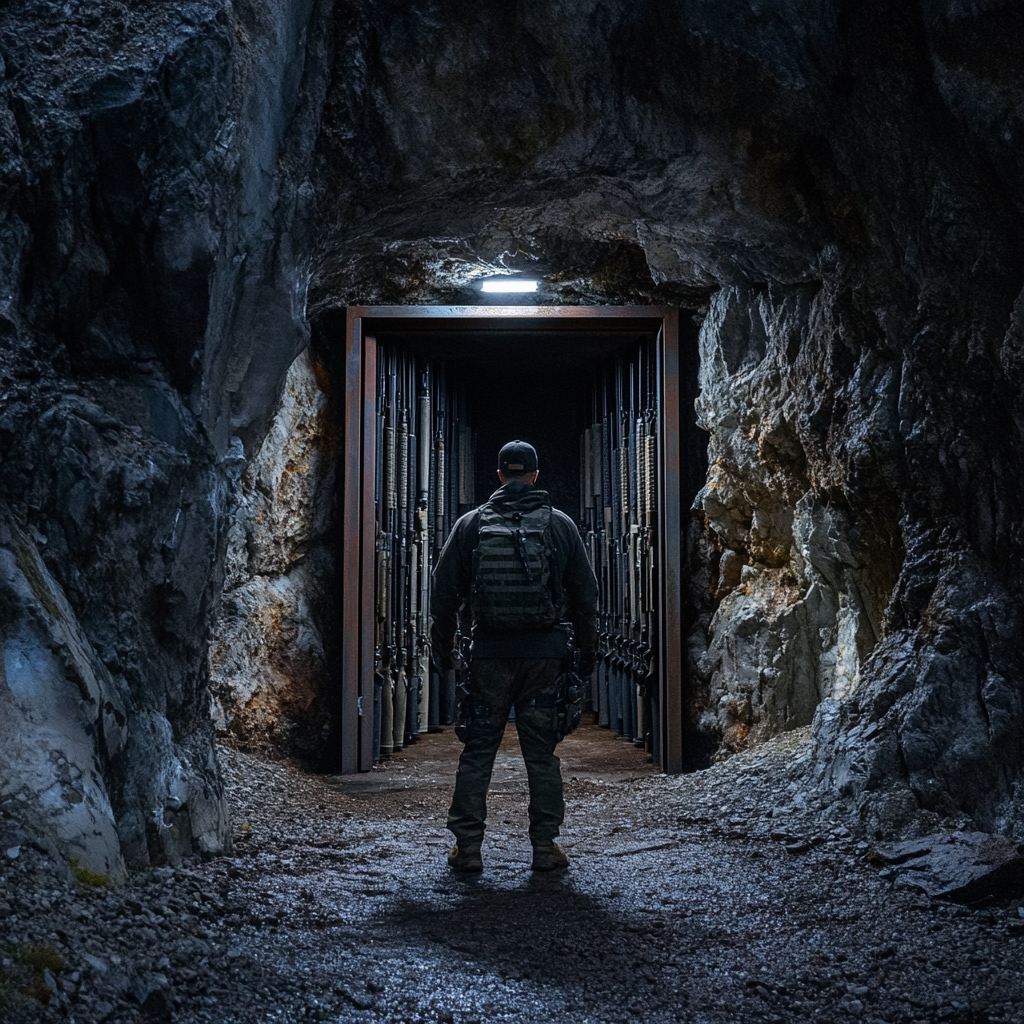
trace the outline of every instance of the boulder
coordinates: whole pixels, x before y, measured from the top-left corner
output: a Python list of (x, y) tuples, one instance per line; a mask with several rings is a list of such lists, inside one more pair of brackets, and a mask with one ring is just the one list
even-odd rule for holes
[(958, 832), (930, 835), (907, 841), (873, 847), (867, 855), (870, 862), (882, 868), (882, 875), (893, 880), (896, 884), (916, 889), (933, 898), (964, 904), (974, 903), (988, 897), (1019, 897), (1024, 895), (1024, 848), (1003, 836), (980, 832)]

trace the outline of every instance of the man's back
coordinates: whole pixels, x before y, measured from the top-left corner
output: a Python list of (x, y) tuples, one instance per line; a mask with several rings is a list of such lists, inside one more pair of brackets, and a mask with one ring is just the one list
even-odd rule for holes
[[(514, 479), (503, 483), (484, 505), (463, 516), (455, 525), (435, 567), (431, 609), (433, 620), (432, 646), (442, 660), (450, 659), (460, 606), (472, 596), (474, 577), (474, 554), (479, 546), (481, 511), (494, 506), (510, 517), (516, 513), (527, 515), (543, 508), (549, 509), (549, 585), (552, 613), (549, 621), (526, 625), (508, 622), (499, 626), (491, 620), (474, 623), (474, 657), (530, 656), (539, 657), (557, 657), (564, 653), (564, 634), (555, 627), (566, 619), (572, 623), (577, 645), (584, 656), (596, 649), (597, 584), (575, 525), (565, 514), (553, 508), (547, 491)], [(513, 631), (521, 634), (514, 641), (507, 634)]]
[(474, 620), (469, 680), (460, 704), (458, 733), (464, 743), (447, 824), (457, 840), (447, 860), (457, 872), (482, 870), (480, 851), (486, 823), (486, 796), (495, 757), (512, 708), (530, 785), (529, 819), (534, 871), (567, 867), (568, 859), (555, 842), (565, 812), (559, 760), (553, 751), (560, 738), (556, 712), (558, 678), (566, 666), (567, 636), (561, 621), (567, 616), (575, 630), (582, 675), (592, 672), (596, 645), (597, 584), (575, 524), (552, 508), (547, 492), (534, 487), (538, 475), (536, 451), (526, 442), (514, 441), (501, 448), (497, 473), (502, 485), (484, 505), (458, 520), (437, 562), (431, 603), (433, 652), (443, 667), (450, 665), (461, 608), (468, 607)]

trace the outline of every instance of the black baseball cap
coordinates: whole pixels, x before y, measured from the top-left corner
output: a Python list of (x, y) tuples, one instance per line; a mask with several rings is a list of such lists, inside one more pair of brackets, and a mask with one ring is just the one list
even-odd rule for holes
[(515, 440), (507, 443), (501, 448), (498, 458), (498, 469), (504, 474), (513, 474), (517, 475), (531, 473), (538, 470), (538, 462), (536, 450), (527, 442), (520, 440)]

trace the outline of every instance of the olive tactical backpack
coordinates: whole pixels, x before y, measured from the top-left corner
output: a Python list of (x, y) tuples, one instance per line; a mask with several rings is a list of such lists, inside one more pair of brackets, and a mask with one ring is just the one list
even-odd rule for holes
[(529, 512), (509, 511), (488, 502), (480, 510), (478, 544), (473, 556), (473, 582), (471, 605), (476, 623), (486, 629), (504, 631), (543, 627), (559, 621), (552, 597), (549, 534), (552, 507), (546, 505)]

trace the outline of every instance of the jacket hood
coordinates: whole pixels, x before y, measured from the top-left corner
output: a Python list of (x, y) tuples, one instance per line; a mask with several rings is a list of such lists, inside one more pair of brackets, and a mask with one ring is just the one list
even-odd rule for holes
[(543, 506), (551, 504), (549, 495), (547, 491), (517, 480), (509, 480), (502, 484), (489, 498), (489, 502), (525, 513), (534, 511)]

